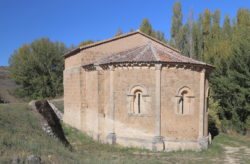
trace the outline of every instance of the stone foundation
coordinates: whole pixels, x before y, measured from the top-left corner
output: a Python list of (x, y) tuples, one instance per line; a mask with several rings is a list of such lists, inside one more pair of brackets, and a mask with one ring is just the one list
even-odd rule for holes
[[(115, 143), (119, 145), (121, 145), (125, 147), (135, 147), (143, 149), (146, 149), (154, 151), (167, 151), (165, 152), (173, 151), (177, 151), (181, 150), (182, 151), (187, 150), (200, 151), (208, 148), (208, 137), (205, 137), (201, 139), (195, 140), (172, 140), (164, 139), (161, 137), (153, 137), (153, 139), (146, 138), (148, 139), (133, 138), (117, 136), (115, 136)], [(103, 143), (115, 144), (113, 143), (111, 139), (112, 138), (110, 135), (108, 138), (107, 136), (107, 141)]]

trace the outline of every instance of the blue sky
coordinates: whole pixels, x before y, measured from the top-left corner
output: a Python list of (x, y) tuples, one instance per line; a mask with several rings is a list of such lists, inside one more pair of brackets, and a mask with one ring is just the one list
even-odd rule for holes
[[(127, 32), (131, 29), (137, 30), (143, 18), (148, 18), (153, 26), (153, 28), (164, 32), (167, 39), (169, 39), (170, 34), (172, 10), (173, 5), (176, 0), (0, 0), (0, 65), (8, 65), (8, 59), (13, 52), (25, 43), (30, 43), (34, 40), (43, 37), (47, 37), (54, 41), (59, 41), (64, 42), (67, 46), (74, 45), (78, 45), (81, 41), (89, 39), (96, 40), (100, 40), (112, 37), (119, 27), (124, 31), (122, 32)], [(191, 10), (193, 10), (194, 18), (197, 18), (199, 13), (203, 12), (207, 8), (213, 11), (220, 8), (222, 16), (228, 15), (232, 18), (236, 16), (237, 10), (240, 8), (250, 8), (250, 0), (178, 0), (181, 2), (185, 22)]]

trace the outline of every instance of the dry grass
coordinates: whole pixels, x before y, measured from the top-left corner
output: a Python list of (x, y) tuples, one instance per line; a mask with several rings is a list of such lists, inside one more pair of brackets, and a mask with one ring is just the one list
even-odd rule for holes
[(20, 158), (24, 158), (28, 155), (32, 154), (40, 156), (45, 163), (124, 163), (228, 163), (232, 162), (241, 163), (249, 163), (250, 159), (250, 139), (243, 136), (229, 136), (225, 134), (221, 134), (214, 139), (213, 143), (208, 150), (199, 152), (189, 151), (168, 152), (168, 153), (163, 152), (159, 153), (144, 150), (129, 148), (122, 148), (118, 146), (113, 146), (97, 143), (84, 134), (75, 129), (68, 126), (64, 125), (64, 129), (66, 136), (74, 148), (73, 153), (66, 148), (57, 140), (46, 135), (41, 129), (38, 116), (28, 109), (26, 104), (6, 104), (4, 105), (0, 105), (0, 163), (9, 163), (14, 156), (19, 156)]
[(15, 97), (13, 94), (16, 88), (18, 87), (14, 81), (10, 78), (10, 74), (7, 67), (1, 67), (0, 65), (0, 99), (4, 102), (9, 102), (14, 103), (21, 102), (21, 100)]

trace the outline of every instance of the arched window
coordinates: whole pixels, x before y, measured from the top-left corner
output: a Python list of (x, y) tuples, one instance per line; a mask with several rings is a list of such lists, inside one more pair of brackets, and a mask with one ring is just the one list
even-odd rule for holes
[(188, 114), (192, 114), (192, 98), (195, 98), (192, 95), (192, 94), (189, 88), (185, 87), (181, 89), (176, 97), (177, 97), (177, 113), (180, 114), (184, 115)]
[(142, 116), (148, 113), (148, 108), (150, 99), (148, 94), (147, 93), (146, 87), (142, 85), (133, 85), (133, 86), (129, 88), (127, 96), (127, 105), (128, 113), (131, 115), (138, 115)]
[(141, 108), (143, 105), (142, 95), (142, 91), (140, 90), (136, 90), (134, 93), (133, 108), (133, 113), (140, 114), (141, 112)]

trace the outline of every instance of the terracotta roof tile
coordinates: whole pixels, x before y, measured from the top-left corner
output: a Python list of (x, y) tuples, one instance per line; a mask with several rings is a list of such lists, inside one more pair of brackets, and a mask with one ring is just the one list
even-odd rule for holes
[(166, 47), (161, 47), (151, 42), (148, 42), (148, 43), (142, 46), (137, 47), (121, 52), (113, 54), (107, 57), (105, 57), (99, 60), (92, 64), (94, 64), (101, 65), (113, 63), (135, 62), (150, 62), (179, 63), (186, 63), (203, 65), (207, 65), (206, 63), (199, 61), (193, 59), (182, 55), (178, 52), (170, 49)]

